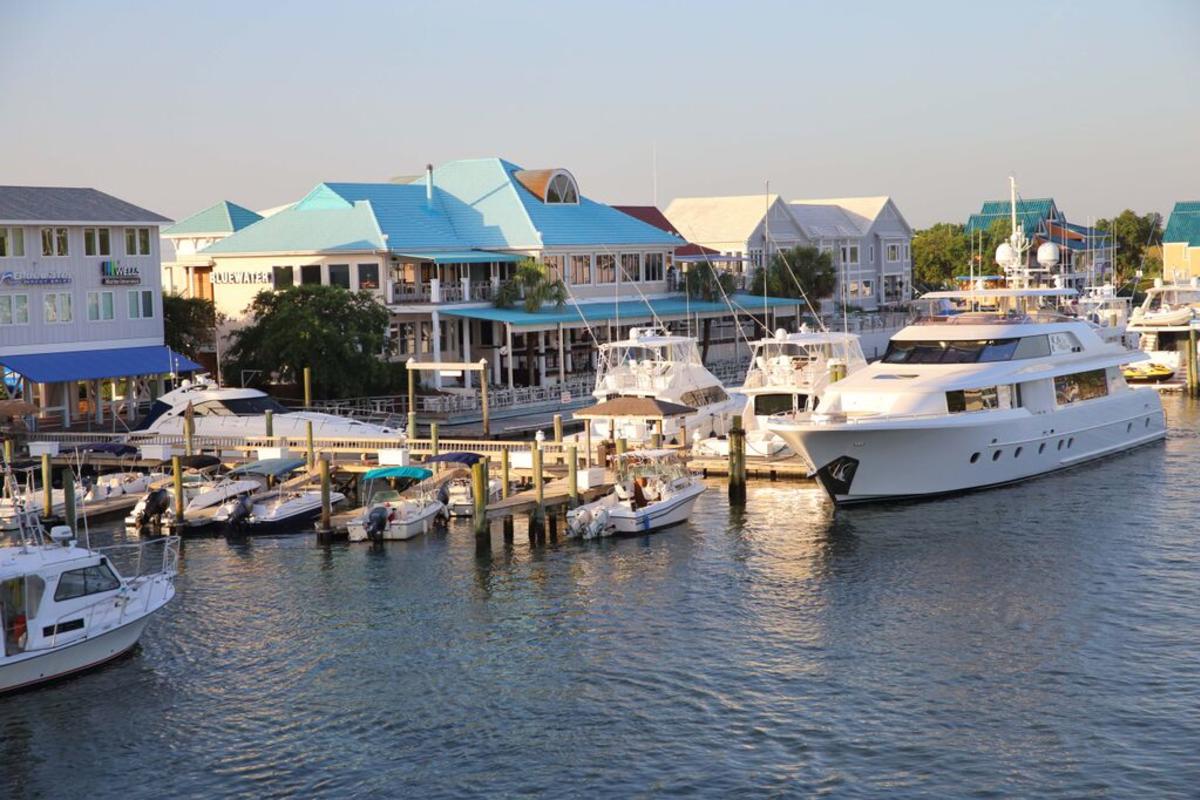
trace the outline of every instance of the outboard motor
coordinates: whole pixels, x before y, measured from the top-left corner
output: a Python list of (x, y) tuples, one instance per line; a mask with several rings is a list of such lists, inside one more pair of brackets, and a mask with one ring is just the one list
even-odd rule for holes
[(248, 496), (244, 495), (234, 499), (227, 521), (231, 527), (240, 527), (241, 524), (253, 509), (253, 502)]
[(390, 511), (387, 507), (380, 506), (373, 509), (369, 512), (367, 522), (365, 527), (367, 535), (372, 541), (381, 541), (389, 523)]
[(171, 496), (167, 489), (159, 488), (150, 492), (143, 501), (143, 506), (136, 522), (139, 529), (153, 521), (156, 527), (161, 525), (161, 516), (169, 509), (171, 502)]

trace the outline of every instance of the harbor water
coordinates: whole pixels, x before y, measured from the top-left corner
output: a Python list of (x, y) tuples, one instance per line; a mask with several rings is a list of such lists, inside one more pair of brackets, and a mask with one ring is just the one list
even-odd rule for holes
[(1200, 550), (1196, 500), (1200, 475), (1200, 403), (1167, 395), (1168, 441), (1026, 484), (931, 502), (833, 511), (816, 487), (794, 483), (751, 483), (745, 510), (730, 510), (722, 483), (713, 480), (688, 525), (639, 539), (531, 545), (521, 525), (507, 544), (497, 526), (490, 548), (478, 549), (468, 522), (406, 543), (320, 545), (312, 534), (243, 540), (199, 539), (185, 541), (178, 597), (151, 625), (135, 653), (93, 673), (0, 700), (0, 795), (6, 798), (708, 796), (1195, 797), (1200, 782)]

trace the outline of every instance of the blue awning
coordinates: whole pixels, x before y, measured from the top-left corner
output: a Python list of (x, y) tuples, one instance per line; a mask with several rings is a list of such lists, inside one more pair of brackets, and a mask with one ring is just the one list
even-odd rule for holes
[(401, 252), (394, 255), (403, 258), (407, 258), (439, 264), (466, 263), (518, 262), (530, 257), (523, 254), (470, 250), (464, 251)]
[(46, 383), (161, 374), (191, 372), (202, 369), (200, 365), (164, 346), (136, 347), (15, 355), (0, 355), (1, 365), (35, 383)]
[[(493, 307), (441, 307), (440, 313), (447, 316), (463, 317), (511, 324), (515, 326), (535, 326), (552, 327), (559, 324), (615, 320), (635, 322), (657, 318), (677, 319), (697, 314), (706, 316), (719, 315), (733, 315), (729, 305), (723, 302), (688, 301), (683, 295), (666, 298), (612, 302), (567, 302), (562, 307), (547, 305), (535, 312), (528, 312), (518, 305), (508, 308)], [(763, 307), (793, 309), (804, 304), (803, 299), (754, 296), (740, 293), (729, 298), (739, 314), (761, 314)]]

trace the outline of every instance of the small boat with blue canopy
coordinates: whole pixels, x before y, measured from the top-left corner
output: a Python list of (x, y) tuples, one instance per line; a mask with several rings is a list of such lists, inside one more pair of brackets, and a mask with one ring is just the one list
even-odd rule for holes
[(379, 541), (390, 539), (407, 540), (430, 530), (436, 522), (446, 514), (446, 506), (437, 499), (433, 487), (423, 485), (433, 474), (432, 470), (413, 466), (390, 466), (371, 469), (363, 475), (361, 493), (364, 500), (362, 513), (348, 524), (350, 541)]

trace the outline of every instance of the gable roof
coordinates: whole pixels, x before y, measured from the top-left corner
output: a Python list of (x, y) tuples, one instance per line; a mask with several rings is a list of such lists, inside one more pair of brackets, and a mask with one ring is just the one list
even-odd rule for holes
[(839, 208), (858, 231), (860, 235), (865, 235), (876, 221), (885, 207), (890, 203), (890, 196), (872, 196), (793, 200), (790, 205), (795, 213), (800, 207), (809, 205), (822, 206), (831, 206)]
[(368, 183), (323, 183), (296, 205), (301, 210), (318, 205), (331, 205), (341, 208), (363, 200), (369, 204), (388, 248), (393, 251), (470, 250), (473, 244), (459, 235), (445, 210), (446, 194), (435, 187), (430, 201), (423, 183), (417, 184)]
[[(1042, 220), (1061, 217), (1053, 198), (1039, 198), (1027, 199), (1017, 198), (1017, 213), (1018, 223), (1022, 225), (1027, 234), (1031, 235), (1036, 232)], [(1008, 219), (1011, 215), (1011, 202), (1006, 200), (984, 202), (979, 213), (970, 216), (965, 227), (965, 232), (987, 231), (992, 223), (997, 219)]]
[(766, 216), (768, 208), (772, 208), (781, 201), (778, 194), (738, 196), (690, 197), (673, 199), (664, 213), (673, 226), (686, 238), (699, 241), (716, 242), (744, 242), (750, 239)]
[(375, 251), (384, 249), (384, 241), (369, 201), (352, 204), (345, 203), (340, 207), (290, 208), (263, 219), (203, 249), (203, 254), (341, 251)]
[(223, 200), (162, 230), (162, 235), (167, 237), (187, 235), (192, 236), (205, 234), (226, 235), (231, 234), (260, 220), (264, 217), (251, 210), (228, 201)]
[(0, 221), (17, 222), (85, 222), (108, 223), (149, 223), (154, 224), (170, 222), (168, 218), (91, 188), (15, 186), (0, 186)]
[[(674, 227), (657, 206), (638, 206), (616, 205), (611, 207), (648, 224), (677, 236), (682, 240), (687, 241)], [(675, 256), (686, 256), (719, 255), (720, 251), (700, 245), (688, 243), (675, 248)]]
[(1162, 242), (1167, 243), (1185, 242), (1190, 246), (1200, 246), (1200, 201), (1180, 201), (1175, 204), (1163, 233)]
[(840, 206), (816, 201), (791, 201), (790, 208), (799, 225), (810, 238), (833, 238), (856, 237), (863, 235), (871, 225), (865, 220), (856, 220)]

